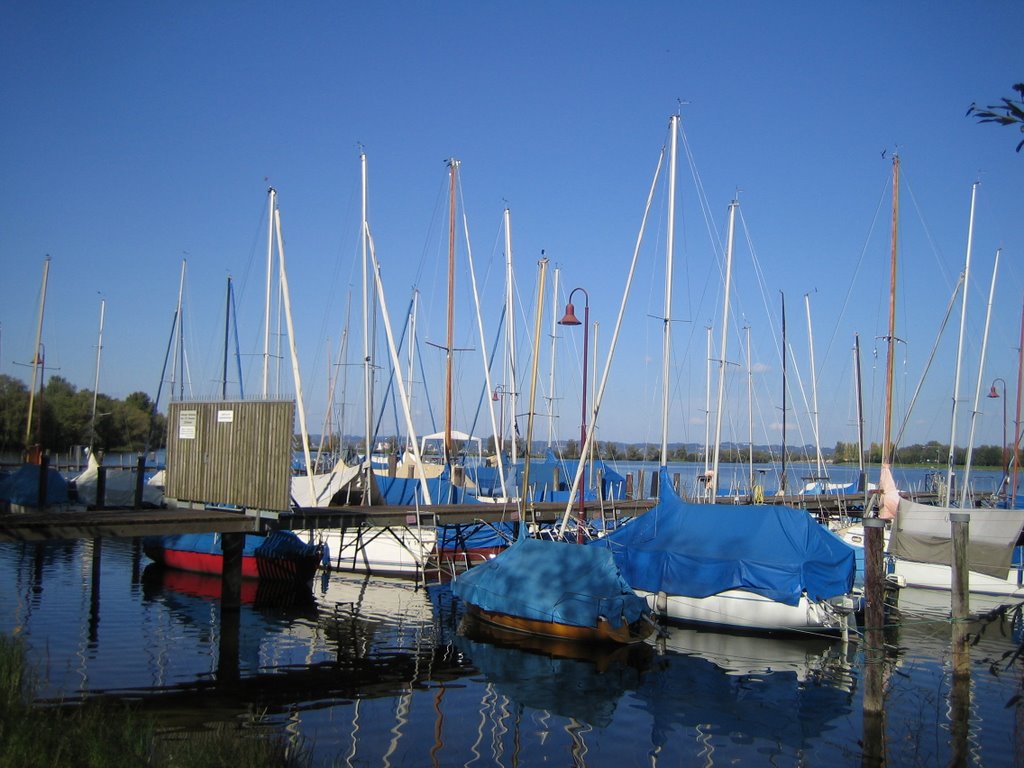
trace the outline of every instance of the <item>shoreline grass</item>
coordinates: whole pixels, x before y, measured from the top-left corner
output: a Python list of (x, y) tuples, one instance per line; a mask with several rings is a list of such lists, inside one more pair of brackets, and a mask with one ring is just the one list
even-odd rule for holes
[(153, 718), (135, 711), (127, 705), (85, 703), (65, 706), (35, 704), (35, 686), (23, 643), (15, 638), (0, 635), (0, 768), (52, 768), (56, 766), (80, 766), (84, 768), (148, 766), (179, 766), (193, 768), (228, 766), (303, 768), (311, 764), (310, 755), (281, 737), (236, 725), (222, 723), (198, 732), (161, 732)]

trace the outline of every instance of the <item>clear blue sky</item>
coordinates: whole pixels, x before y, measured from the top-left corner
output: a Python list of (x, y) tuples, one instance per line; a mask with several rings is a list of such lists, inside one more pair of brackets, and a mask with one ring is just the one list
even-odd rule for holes
[[(743, 326), (751, 327), (756, 442), (778, 441), (782, 383), (778, 348), (780, 292), (785, 292), (790, 346), (790, 443), (813, 441), (806, 294), (812, 320), (821, 443), (856, 440), (851, 346), (860, 333), (867, 440), (879, 441), (889, 252), (889, 157), (898, 150), (902, 161), (900, 261), (897, 424), (921, 376), (966, 252), (971, 185), (979, 180), (956, 443), (967, 442), (995, 251), (1002, 247), (975, 444), (1001, 442), (1002, 402), (983, 398), (994, 378), (1006, 379), (1012, 432), (1024, 273), (1024, 155), (1013, 152), (1021, 134), (964, 116), (970, 103), (994, 104), (1024, 77), (1022, 3), (493, 3), (62, 3), (17, 1), (5, 4), (0, 25), (2, 186), (0, 190), (0, 372), (29, 381), (44, 256), (52, 257), (43, 336), (47, 370), (86, 390), (93, 385), (101, 297), (106, 308), (99, 390), (118, 398), (138, 390), (157, 395), (183, 261), (187, 259), (185, 329), (191, 394), (206, 397), (220, 392), (225, 278), (235, 279), (247, 395), (259, 390), (268, 184), (278, 189), (295, 326), (310, 428), (318, 432), (326, 411), (328, 351), (350, 327), (349, 365), (361, 360), (359, 150), (368, 156), (370, 221), (392, 321), (400, 327), (414, 286), (420, 293), (419, 336), (444, 344), (447, 157), (461, 160), (461, 192), (490, 339), (496, 331), (502, 288), (502, 209), (511, 209), (521, 370), (528, 373), (538, 260), (543, 249), (563, 288), (584, 287), (598, 328), (589, 363), (603, 369), (646, 199), (671, 114), (680, 110), (687, 149), (679, 167), (669, 440), (704, 441), (707, 326), (720, 358), (723, 247), (729, 200), (740, 197), (734, 260), (723, 440), (747, 440), (747, 399)], [(663, 311), (665, 200), (662, 185), (656, 195), (598, 423), (600, 440), (660, 441), (661, 323)], [(553, 397), (561, 439), (579, 435), (581, 329), (560, 329), (556, 343), (555, 390), (549, 387), (551, 295), (547, 295), (537, 411)], [(903, 442), (950, 439), (959, 310), (957, 304)], [(468, 429), (481, 390), (480, 353), (458, 353), (456, 428)], [(421, 434), (440, 426), (441, 352), (422, 344), (435, 423), (420, 391), (414, 407)], [(460, 293), (455, 346), (480, 348), (468, 294)], [(348, 367), (346, 431), (359, 433), (360, 375)], [(461, 231), (459, 292), (469, 290)]]

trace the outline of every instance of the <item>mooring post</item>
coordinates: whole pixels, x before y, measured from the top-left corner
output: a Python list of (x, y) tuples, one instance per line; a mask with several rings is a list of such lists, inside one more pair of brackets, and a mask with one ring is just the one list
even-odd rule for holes
[(655, 499), (659, 497), (659, 473), (653, 471), (651, 476), (650, 493), (650, 498), (655, 498)]
[(95, 508), (102, 511), (105, 507), (105, 496), (107, 468), (101, 465), (97, 469), (97, 478), (96, 489)]
[(967, 618), (969, 613), (969, 580), (968, 547), (970, 513), (962, 511), (950, 512), (952, 551), (952, 573), (951, 596), (953, 662), (953, 676), (970, 677)]
[(47, 494), (49, 454), (44, 452), (40, 456), (38, 483), (38, 496), (37, 500), (39, 509), (45, 508), (47, 504)]
[(968, 765), (968, 740), (971, 701), (970, 686), (970, 655), (968, 638), (969, 594), (969, 568), (968, 549), (970, 513), (964, 511), (950, 512), (952, 552), (951, 610), (952, 618), (951, 636), (953, 677), (949, 700), (951, 731), (952, 765)]
[(243, 549), (245, 533), (222, 533), (221, 538), (222, 557), (221, 596), (222, 608), (236, 611), (240, 610)]
[(631, 472), (627, 474), (625, 480), (625, 498), (631, 501), (634, 497), (634, 490), (633, 475)]
[(884, 657), (884, 627), (885, 617), (884, 594), (884, 573), (883, 532), (886, 522), (879, 518), (864, 518), (865, 550), (864, 578), (865, 582), (865, 608), (864, 612), (865, 632), (864, 662), (865, 666), (865, 681), (863, 699), (864, 741), (864, 765), (884, 765)]
[(884, 607), (884, 575), (883, 530), (886, 522), (879, 518), (865, 518), (863, 522), (865, 538), (865, 608), (864, 612), (866, 641), (865, 658), (867, 666), (867, 677), (864, 695), (864, 711), (881, 712), (883, 708), (881, 678), (881, 668), (883, 657), (885, 612)]
[(146, 458), (144, 453), (139, 455), (137, 462), (137, 470), (135, 480), (134, 509), (138, 509), (142, 507), (143, 496), (143, 492), (145, 481)]

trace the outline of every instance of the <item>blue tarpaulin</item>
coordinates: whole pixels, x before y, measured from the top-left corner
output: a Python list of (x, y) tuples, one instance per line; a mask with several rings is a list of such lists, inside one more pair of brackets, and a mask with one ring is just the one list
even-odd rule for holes
[[(13, 472), (0, 478), (0, 499), (11, 503), (28, 507), (39, 507), (39, 487), (41, 466), (27, 462)], [(46, 480), (46, 505), (69, 503), (68, 483), (60, 473), (53, 469), (48, 469)]]
[(608, 550), (576, 544), (521, 536), (511, 546), (496, 557), (459, 575), (452, 585), (452, 592), (461, 599), (484, 610), (528, 619), (594, 628), (600, 615), (613, 627), (630, 624), (649, 612), (645, 601), (633, 592), (619, 572)]
[(609, 549), (626, 581), (635, 589), (696, 598), (708, 597), (732, 589), (744, 590), (790, 605), (797, 605), (804, 591), (811, 600), (827, 599), (848, 593), (853, 587), (856, 571), (855, 550), (804, 511), (779, 505), (692, 504), (683, 501), (674, 491), (669, 477), (663, 469), (660, 479), (661, 499), (653, 509), (587, 547)]

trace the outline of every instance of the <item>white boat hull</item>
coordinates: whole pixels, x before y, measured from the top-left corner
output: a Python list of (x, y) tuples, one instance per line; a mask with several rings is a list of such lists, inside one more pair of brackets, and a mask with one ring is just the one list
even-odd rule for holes
[(635, 591), (644, 596), (653, 610), (669, 620), (718, 627), (763, 632), (839, 632), (842, 628), (842, 618), (838, 611), (827, 604), (810, 601), (803, 596), (795, 607), (743, 590), (729, 590), (706, 598), (697, 598)]
[[(952, 567), (942, 564), (916, 562), (893, 556), (888, 554), (888, 529), (883, 533), (890, 581), (901, 587), (948, 591), (952, 590)], [(1008, 575), (1004, 580), (972, 570), (968, 574), (968, 589), (971, 594), (1005, 597), (1009, 599), (1024, 599), (1024, 564), (1018, 559), (1015, 565), (1009, 569)], [(860, 523), (840, 530), (835, 533), (852, 546), (864, 549), (864, 529)]]
[(295, 532), (304, 540), (324, 542), (326, 551), (325, 567), (334, 570), (362, 573), (397, 574), (412, 575), (423, 570), (435, 548), (436, 529), (432, 527), (411, 528), (407, 527), (361, 527), (346, 530), (332, 529)]

